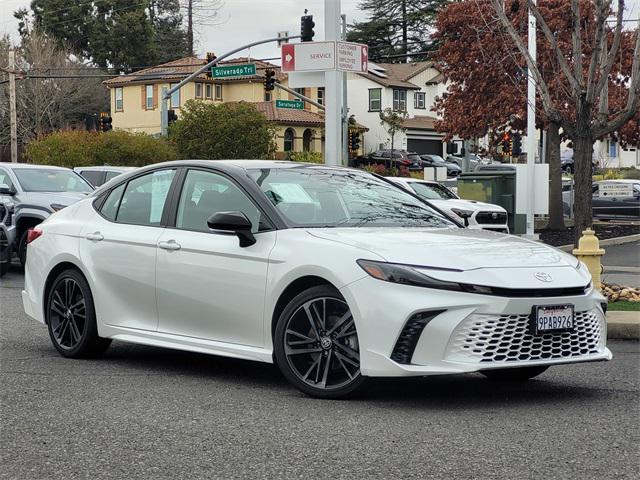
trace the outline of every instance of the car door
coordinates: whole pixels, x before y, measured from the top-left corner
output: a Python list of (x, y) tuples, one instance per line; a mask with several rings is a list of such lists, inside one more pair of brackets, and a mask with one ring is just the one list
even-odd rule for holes
[[(251, 346), (263, 346), (263, 312), (269, 254), (275, 244), (276, 233), (262, 212), (238, 184), (220, 172), (193, 168), (186, 171), (180, 192), (176, 194), (173, 215), (175, 228), (169, 228), (159, 237), (157, 267), (157, 295), (160, 332)], [(237, 236), (210, 231), (206, 221), (213, 213), (240, 210), (251, 221), (257, 242), (249, 247), (240, 247)]]
[(84, 226), (81, 234), (80, 249), (81, 259), (93, 277), (96, 311), (102, 323), (116, 326), (156, 331), (158, 318), (155, 291), (157, 241), (163, 231), (163, 213), (169, 190), (177, 169), (161, 169), (136, 177), (112, 189), (107, 195), (94, 220)]

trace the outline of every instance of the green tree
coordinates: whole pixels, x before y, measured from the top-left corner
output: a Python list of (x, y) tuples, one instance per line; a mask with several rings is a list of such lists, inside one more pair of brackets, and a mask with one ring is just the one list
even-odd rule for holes
[(395, 136), (399, 133), (405, 131), (404, 122), (408, 116), (406, 112), (401, 112), (395, 111), (391, 108), (387, 108), (379, 114), (381, 125), (383, 125), (390, 136), (392, 157), (393, 157), (393, 153), (395, 141)]
[(225, 159), (249, 159), (268, 158), (272, 156), (275, 150), (275, 129), (267, 120), (265, 116), (249, 103), (235, 103), (213, 104), (189, 100), (184, 106), (180, 120), (171, 126), (169, 133), (170, 138), (175, 142), (180, 158)]
[(397, 57), (402, 61), (418, 58), (422, 55), (411, 55), (428, 49), (430, 45), (429, 35), (433, 28), (438, 11), (452, 0), (362, 0), (358, 7), (368, 13), (370, 20), (363, 22), (356, 22), (351, 26), (347, 35), (347, 40), (364, 43), (370, 46), (370, 56), (374, 59), (394, 58), (393, 55), (410, 55), (406, 57)]

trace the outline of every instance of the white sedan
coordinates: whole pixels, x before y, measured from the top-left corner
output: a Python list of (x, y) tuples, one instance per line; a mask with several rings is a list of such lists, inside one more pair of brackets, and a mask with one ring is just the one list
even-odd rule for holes
[(551, 365), (611, 359), (611, 353), (606, 347), (605, 298), (592, 287), (588, 271), (574, 257), (542, 244), (492, 232), (459, 228), (412, 195), (367, 172), (319, 165), (257, 161), (180, 161), (149, 166), (121, 176), (104, 185), (90, 197), (58, 212), (29, 232), (23, 304), (26, 314), (47, 326), (53, 346), (66, 358), (99, 355), (114, 340), (276, 363), (286, 378), (303, 393), (326, 398), (344, 397), (360, 389), (369, 377), (416, 376), (479, 372), (493, 379), (522, 380), (537, 376)]
[(468, 228), (490, 230), (509, 234), (507, 211), (501, 206), (477, 201), (461, 199), (450, 190), (438, 182), (416, 179), (409, 177), (389, 177), (388, 179), (401, 187), (414, 193), (423, 200), (441, 210), (451, 217), (464, 223)]

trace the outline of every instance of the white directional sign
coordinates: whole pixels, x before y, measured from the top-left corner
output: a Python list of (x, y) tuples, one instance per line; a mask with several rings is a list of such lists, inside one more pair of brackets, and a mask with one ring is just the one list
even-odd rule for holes
[(633, 197), (633, 186), (631, 182), (628, 183), (624, 182), (615, 182), (603, 182), (599, 184), (599, 197)]
[(337, 69), (343, 71), (361, 72), (364, 73), (368, 71), (368, 46), (363, 44), (354, 43), (348, 42), (338, 41), (336, 49), (337, 65)]
[(358, 72), (366, 72), (368, 68), (368, 49), (366, 45), (356, 43), (327, 41), (328, 42), (306, 42), (282, 45), (282, 72), (306, 72), (336, 70)]

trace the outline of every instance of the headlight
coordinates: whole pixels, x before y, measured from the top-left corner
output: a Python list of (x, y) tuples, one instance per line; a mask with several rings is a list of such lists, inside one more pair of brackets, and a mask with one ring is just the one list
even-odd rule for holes
[(473, 214), (474, 213), (473, 211), (455, 208), (452, 208), (451, 211), (453, 212), (461, 218), (466, 219), (470, 218)]
[(66, 205), (59, 204), (55, 203), (51, 204), (50, 203), (50, 208), (55, 212), (56, 212), (66, 207)]

